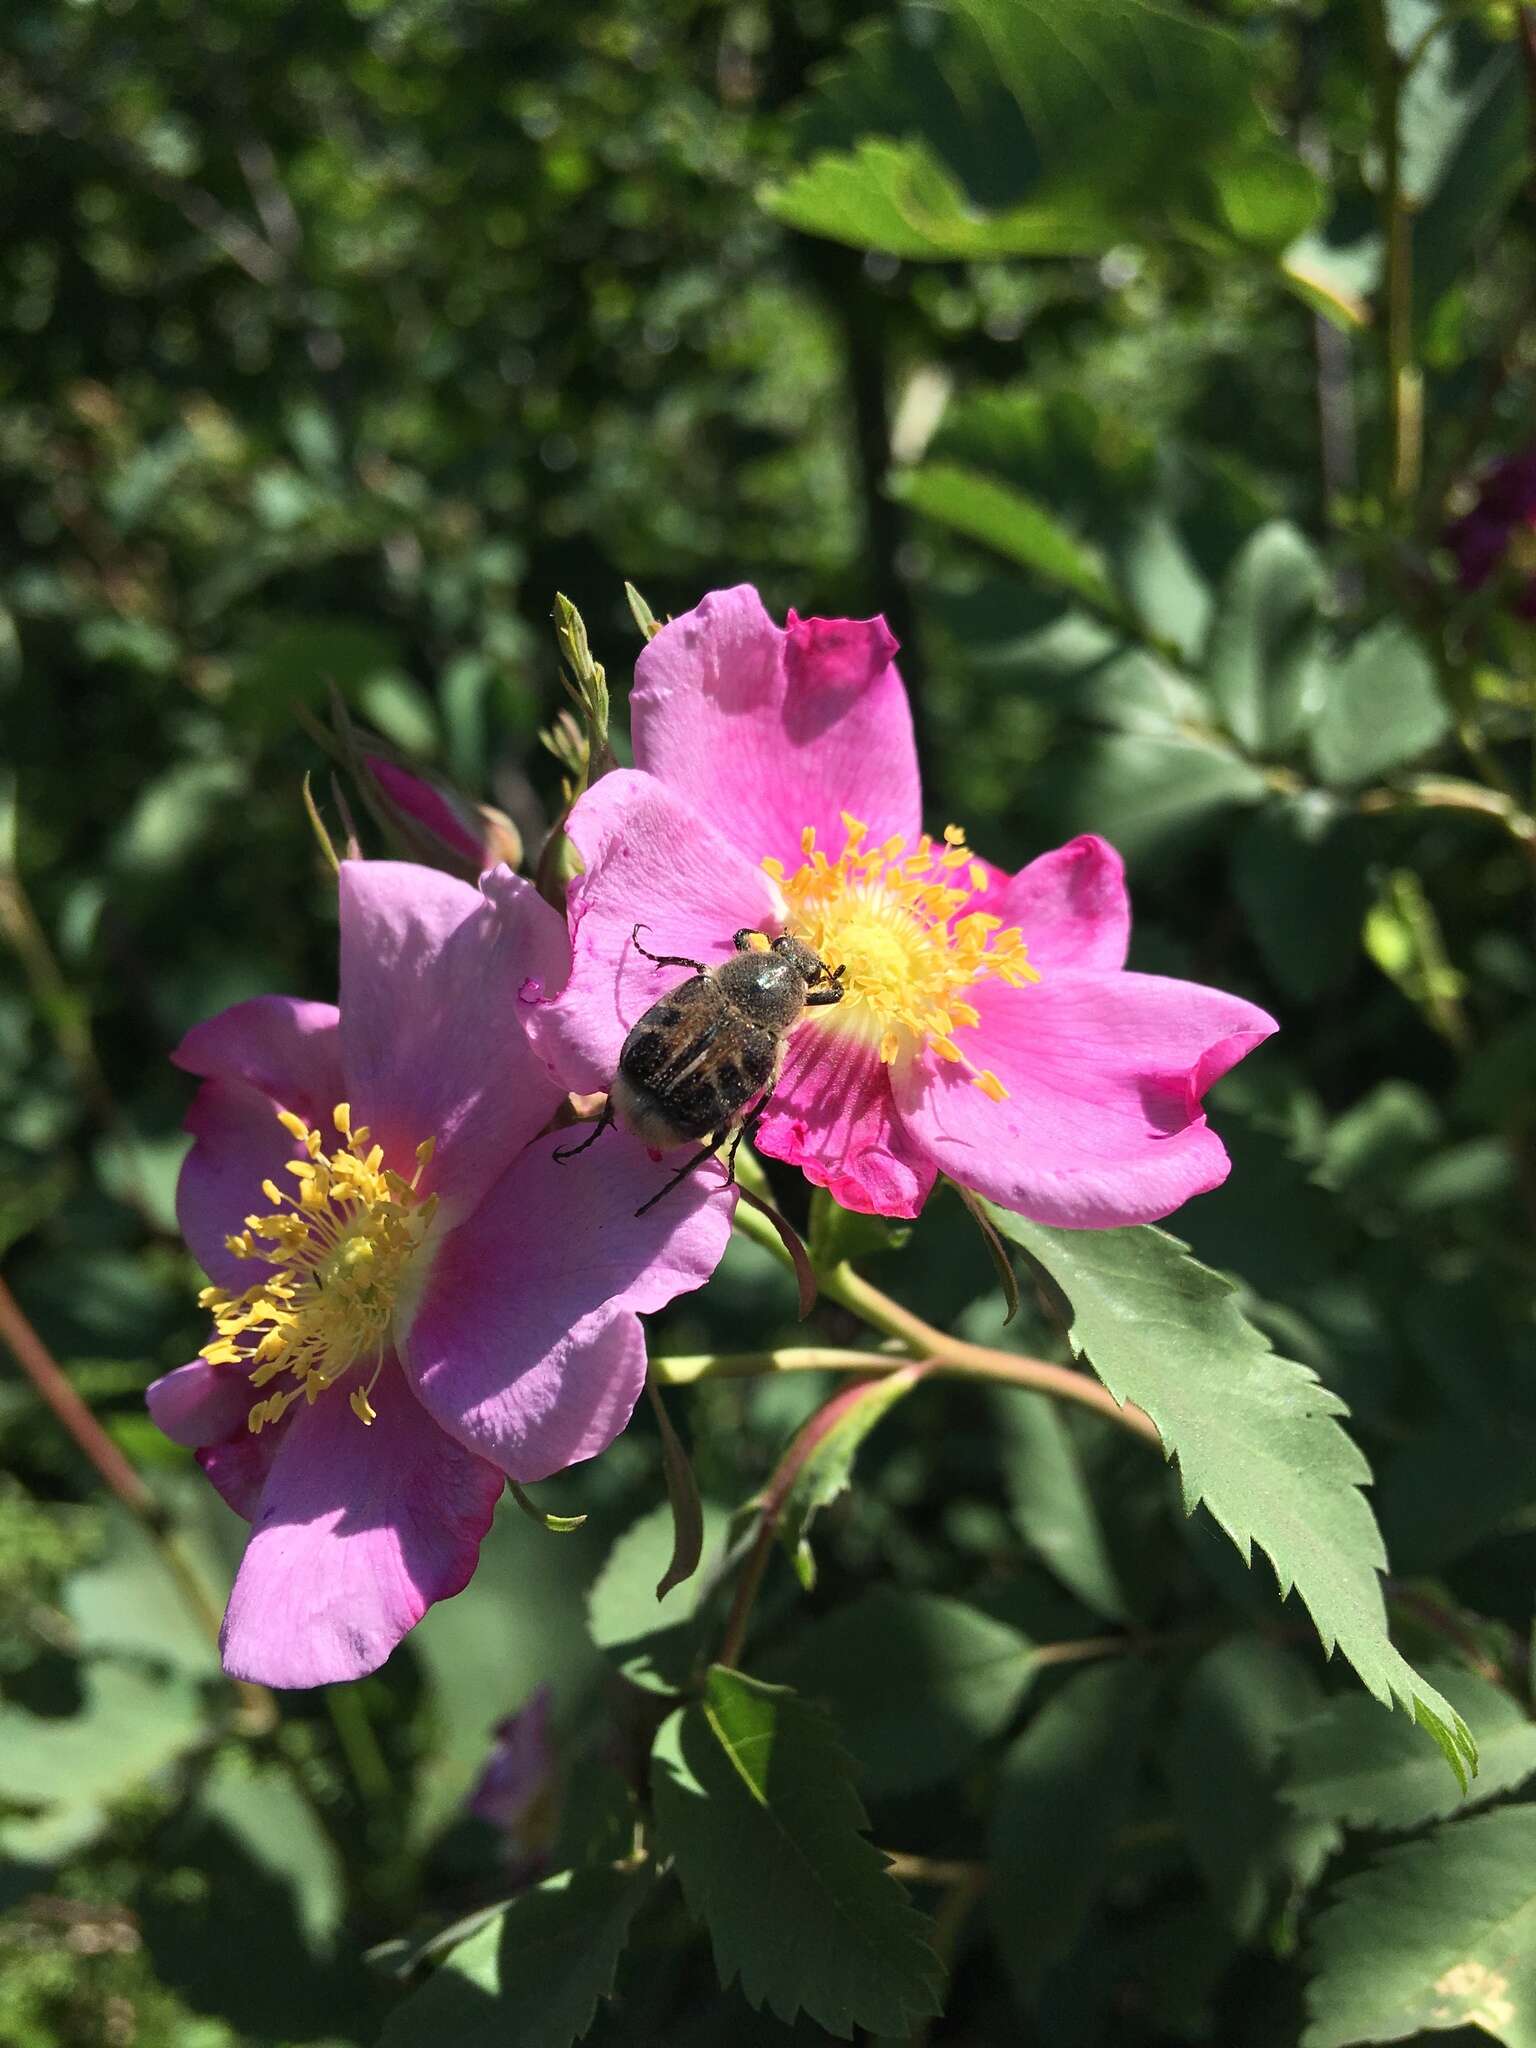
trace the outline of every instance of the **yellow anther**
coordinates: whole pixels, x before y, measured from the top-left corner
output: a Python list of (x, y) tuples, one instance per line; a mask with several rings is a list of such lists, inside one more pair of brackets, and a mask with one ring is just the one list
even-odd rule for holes
[[(285, 1162), (298, 1188), (289, 1196), (271, 1179), (261, 1184), (276, 1213), (247, 1217), (244, 1231), (225, 1239), (234, 1256), (261, 1262), (264, 1276), (239, 1295), (214, 1286), (201, 1291), (199, 1303), (213, 1312), (215, 1336), (200, 1354), (211, 1364), (238, 1368), (258, 1390), (279, 1379), (287, 1382), (251, 1405), (247, 1423), (253, 1434), (275, 1423), (301, 1394), (309, 1403), (363, 1360), (383, 1358), (404, 1272), (420, 1248), (436, 1212), (437, 1197), (418, 1198), (415, 1185), (436, 1147), (431, 1137), (417, 1147), (417, 1172), (410, 1182), (384, 1165), (381, 1146), (364, 1147), (369, 1132), (352, 1126), (350, 1106), (341, 1102), (330, 1118), (345, 1143), (326, 1156), (320, 1134), (289, 1111), (277, 1112), (284, 1129), (304, 1146), (306, 1157)], [(365, 1388), (348, 1394), (353, 1409), (366, 1424), (376, 1416), (369, 1397), (379, 1366)]]
[(805, 863), (787, 877), (780, 862), (763, 863), (784, 891), (788, 927), (833, 968), (844, 967), (844, 1001), (817, 1013), (819, 1028), (860, 1031), (888, 1065), (930, 1046), (942, 1059), (963, 1064), (990, 1099), (1002, 1100), (1007, 1092), (988, 1070), (976, 1070), (952, 1035), (980, 1023), (980, 1013), (969, 994), (983, 980), (1021, 988), (1040, 979), (1028, 959), (1023, 934), (988, 912), (968, 909), (974, 895), (991, 885), (988, 870), (973, 856), (960, 826), (946, 826), (940, 844), (924, 833), (911, 850), (899, 835), (872, 848), (865, 823), (844, 813), (845, 846), (835, 862), (815, 846), (815, 828), (807, 826), (800, 837)]

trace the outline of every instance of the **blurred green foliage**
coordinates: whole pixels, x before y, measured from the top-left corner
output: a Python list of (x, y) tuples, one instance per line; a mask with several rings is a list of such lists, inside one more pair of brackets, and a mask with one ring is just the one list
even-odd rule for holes
[[(1280, 1016), (1284, 1034), (1212, 1099), (1235, 1172), (1176, 1223), (1261, 1331), (1344, 1401), (1375, 1475), (1397, 1639), (1483, 1737), (1487, 1774), (1464, 1799), (1424, 1738), (1349, 1690), (1305, 1625), (1145, 1452), (1099, 1418), (957, 1381), (917, 1386), (861, 1444), (851, 1486), (816, 1516), (814, 1592), (771, 1559), (733, 1715), (773, 1719), (844, 1819), (856, 1783), (952, 1968), (945, 2015), (929, 2028), (899, 1915), (866, 2019), (956, 2046), (1295, 2042), (1345, 2043), (1466, 2021), (1519, 2045), (1532, 1964), (1529, 1779), (1536, 1427), (1533, 652), (1499, 582), (1464, 596), (1438, 543), (1482, 464), (1529, 437), (1536, 355), (1526, 15), (1423, 0), (926, 0), (865, 10), (820, 0), (346, 0), (12, 0), (0, 48), (0, 1240), (7, 1284), (79, 1393), (149, 1482), (208, 1596), (223, 1597), (241, 1530), (143, 1414), (142, 1387), (202, 1341), (173, 1207), (186, 1088), (165, 1057), (188, 1024), (246, 993), (331, 993), (333, 896), (299, 796), (306, 772), (331, 831), (384, 843), (312, 735), (335, 690), (361, 727), (511, 816), (533, 854), (560, 805), (554, 593), (579, 604), (619, 704), (636, 639), (624, 579), (663, 617), (746, 578), (780, 611), (888, 614), (915, 699), (931, 812), (1010, 865), (1089, 827), (1127, 854), (1138, 915), (1133, 964), (1240, 988)], [(589, 2038), (609, 2046), (828, 2039), (751, 2010), (685, 1909), (721, 1878), (686, 1795), (702, 1708), (667, 1724), (678, 1884), (622, 1875), (655, 1730), (699, 1643), (716, 1645), (723, 1533), (833, 1382), (812, 1372), (671, 1391), (707, 1503), (705, 1578), (653, 1607), (669, 1544), (658, 1433), (643, 1416), (604, 1459), (537, 1490), (539, 1508), (590, 1516), (558, 1537), (505, 1509), (470, 1589), (433, 1612), (377, 1677), (270, 1710), (232, 1690), (160, 1554), (14, 1372), (0, 1402), (0, 2041), (21, 2048), (228, 2048), (441, 2038), (564, 2042), (613, 1982)], [(437, 1935), (506, 1894), (502, 1845), (463, 1809), (495, 1722), (547, 1678), (567, 1764), (553, 1879), (467, 1940), (415, 1999)], [(942, 1194), (898, 1253), (860, 1236), (872, 1278), (961, 1336), (1064, 1356), (1054, 1303), (1037, 1289), (1012, 1325), (970, 1218)], [(658, 1321), (655, 1349), (688, 1354), (796, 1341), (792, 1285), (744, 1239), (709, 1289)], [(520, 1934), (591, 1949), (591, 1982), (522, 1990)], [(754, 1916), (735, 1898), (721, 1961), (782, 2014), (750, 1955)], [(1519, 1967), (1456, 1917), (1486, 1878)], [(822, 1252), (842, 1229), (784, 1176), (775, 1192)], [(850, 1343), (854, 1318), (824, 1301), (809, 1341)]]

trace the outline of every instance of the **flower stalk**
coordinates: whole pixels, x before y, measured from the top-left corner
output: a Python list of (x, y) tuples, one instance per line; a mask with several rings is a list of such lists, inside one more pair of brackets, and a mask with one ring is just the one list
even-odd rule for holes
[[(749, 1377), (803, 1369), (878, 1374), (894, 1371), (916, 1359), (928, 1363), (936, 1373), (1000, 1382), (1088, 1408), (1161, 1448), (1161, 1439), (1152, 1418), (1133, 1403), (1120, 1404), (1098, 1380), (1061, 1364), (972, 1343), (950, 1336), (899, 1304), (845, 1263), (820, 1275), (820, 1291), (901, 1348), (898, 1352), (810, 1346), (721, 1354), (699, 1354), (652, 1358), (652, 1375), (663, 1384), (695, 1384), (708, 1379)], [(744, 1204), (736, 1212), (736, 1228), (788, 1262), (777, 1231)]]

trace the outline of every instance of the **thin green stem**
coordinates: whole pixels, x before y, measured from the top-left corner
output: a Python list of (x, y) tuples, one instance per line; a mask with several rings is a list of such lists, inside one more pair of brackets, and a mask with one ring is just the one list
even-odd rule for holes
[(1386, 494), (1394, 526), (1401, 526), (1404, 511), (1417, 493), (1422, 467), (1423, 421), (1423, 375), (1415, 359), (1413, 327), (1412, 210), (1404, 188), (1401, 119), (1402, 90), (1409, 71), (1392, 44), (1384, 0), (1367, 0), (1366, 10), (1375, 98), (1377, 140), (1381, 155), (1379, 206), (1386, 252), (1382, 340), (1390, 439)]
[(326, 1686), (324, 1694), (327, 1711), (356, 1788), (366, 1806), (379, 1806), (391, 1796), (392, 1780), (388, 1764), (356, 1687), (344, 1684)]
[[(971, 1343), (952, 1337), (906, 1309), (845, 1264), (819, 1275), (820, 1292), (902, 1347), (899, 1355), (833, 1347), (797, 1347), (727, 1354), (702, 1354), (653, 1359), (652, 1370), (661, 1383), (690, 1384), (711, 1378), (737, 1378), (800, 1370), (853, 1371), (868, 1374), (891, 1372), (915, 1359), (930, 1364), (936, 1373), (1001, 1382), (1086, 1407), (1161, 1448), (1160, 1434), (1149, 1416), (1133, 1403), (1121, 1404), (1096, 1378), (1059, 1364)], [(789, 1264), (788, 1256), (771, 1225), (742, 1206), (737, 1210), (737, 1226)]]

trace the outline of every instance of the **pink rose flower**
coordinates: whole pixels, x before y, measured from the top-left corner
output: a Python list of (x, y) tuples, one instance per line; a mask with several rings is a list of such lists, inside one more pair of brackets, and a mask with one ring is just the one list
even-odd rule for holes
[(528, 882), (499, 868), (474, 888), (434, 870), (392, 862), (344, 862), (340, 873), (340, 1007), (271, 995), (240, 1003), (190, 1031), (174, 1059), (203, 1081), (186, 1122), (195, 1139), (178, 1184), (178, 1214), (186, 1240), (212, 1281), (203, 1296), (217, 1332), (201, 1356), (148, 1389), (150, 1412), (167, 1435), (194, 1448), (204, 1472), (253, 1529), (225, 1615), (222, 1656), (230, 1674), (282, 1687), (354, 1678), (376, 1668), (430, 1605), (466, 1585), (506, 1478), (532, 1482), (603, 1451), (628, 1421), (645, 1379), (645, 1348), (639, 1316), (704, 1283), (728, 1240), (733, 1197), (713, 1185), (683, 1188), (641, 1218), (634, 1213), (656, 1186), (656, 1169), (637, 1142), (613, 1147), (600, 1173), (574, 1177), (550, 1156), (571, 1134), (545, 1131), (564, 1093), (528, 1040), (521, 1020), (565, 977), (569, 955), (563, 925)]
[(907, 700), (885, 622), (799, 619), (777, 628), (750, 586), (716, 592), (662, 630), (639, 656), (631, 705), (636, 770), (606, 775), (576, 805), (567, 827), (585, 866), (567, 895), (574, 967), (564, 992), (533, 1027), (573, 1089), (607, 1087), (627, 1030), (680, 976), (650, 964), (632, 942), (637, 921), (649, 950), (720, 962), (741, 926), (796, 933), (845, 976), (842, 1003), (809, 1012), (795, 1030), (756, 1143), (765, 1153), (796, 1165), (850, 1210), (913, 1217), (940, 1173), (1041, 1223), (1102, 1228), (1159, 1219), (1226, 1178), (1230, 1161), (1200, 1108), (1205, 1089), (1278, 1027), (1254, 1004), (1196, 983), (1124, 971), (1130, 915), (1120, 858), (1103, 839), (1084, 835), (1009, 876), (977, 859), (953, 826), (935, 840), (922, 833), (919, 776)]
[(1458, 563), (1460, 584), (1464, 590), (1476, 590), (1501, 571), (1513, 571), (1512, 608), (1518, 617), (1536, 620), (1536, 491), (1536, 447), (1501, 460), (1480, 476), (1474, 507), (1447, 529), (1445, 538)]

